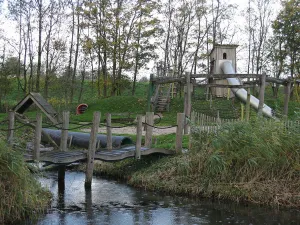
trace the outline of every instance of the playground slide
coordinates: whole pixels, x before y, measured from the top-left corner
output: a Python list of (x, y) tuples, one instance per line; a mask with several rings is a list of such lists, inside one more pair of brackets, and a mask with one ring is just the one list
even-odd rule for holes
[[(245, 102), (247, 101), (247, 92), (245, 89), (241, 88), (231, 88), (231, 89), (236, 96), (241, 100)], [(221, 64), (221, 68), (225, 75), (226, 74), (235, 74), (235, 71), (230, 61), (225, 61)], [(265, 116), (272, 118), (274, 118), (273, 111), (270, 107), (264, 104), (263, 106), (263, 110), (262, 111)], [(250, 105), (256, 109), (258, 109), (259, 101), (260, 100), (251, 95), (250, 100)], [(227, 78), (229, 85), (240, 85), (241, 83), (239, 79), (235, 78)]]

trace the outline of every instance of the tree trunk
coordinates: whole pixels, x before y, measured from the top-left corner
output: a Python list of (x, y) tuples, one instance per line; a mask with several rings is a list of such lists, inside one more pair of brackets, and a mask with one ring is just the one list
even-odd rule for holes
[[(72, 78), (71, 92), (70, 97), (70, 101), (72, 104), (73, 100), (75, 87), (76, 76), (77, 68), (78, 55), (79, 49), (80, 33), (80, 15), (81, 14), (77, 13), (77, 35), (76, 46), (75, 53), (74, 66)], [(79, 0), (77, 2), (77, 7), (79, 7)]]
[(70, 88), (69, 82), (71, 79), (71, 74), (72, 56), (73, 52), (74, 38), (75, 20), (75, 13), (74, 4), (72, 3), (71, 2), (72, 6), (72, 21), (71, 36), (71, 40), (69, 54), (69, 59), (67, 71), (65, 82), (64, 86), (67, 87), (64, 89), (65, 95), (65, 99), (68, 103), (69, 96), (68, 95), (68, 91)]
[(86, 73), (85, 68), (85, 64), (84, 67), (83, 71), (81, 71), (81, 79), (82, 77), (81, 82), (79, 95), (78, 102), (79, 104), (81, 101), (83, 90), (85, 78)]
[(38, 3), (39, 18), (38, 19), (38, 34), (39, 38), (38, 39), (38, 58), (37, 69), (36, 86), (36, 92), (39, 92), (40, 90), (40, 84), (41, 68), (41, 64), (42, 46), (42, 7), (43, 3), (42, 0), (39, 0)]
[[(139, 58), (140, 58), (139, 55), (140, 44), (141, 32), (141, 26), (142, 16), (141, 14), (140, 19), (138, 26), (137, 41), (137, 45), (135, 59), (134, 77), (133, 82), (132, 94), (134, 97), (135, 93), (136, 83), (138, 70)], [(142, 15), (142, 12), (141, 13)]]
[(49, 31), (47, 36), (46, 53), (46, 67), (45, 82), (44, 91), (44, 95), (46, 99), (49, 97), (48, 94), (49, 84), (50, 76), (49, 61), (50, 45), (50, 41), (52, 33), (52, 12), (51, 10), (50, 24)]

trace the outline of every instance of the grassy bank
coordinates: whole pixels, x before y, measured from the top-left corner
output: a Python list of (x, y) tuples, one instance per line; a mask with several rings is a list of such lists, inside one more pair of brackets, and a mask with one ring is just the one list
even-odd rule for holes
[(127, 180), (129, 184), (150, 190), (154, 190), (183, 195), (189, 195), (201, 197), (210, 197), (250, 202), (268, 205), (279, 205), (295, 207), (300, 207), (300, 146), (299, 127), (290, 128), (289, 132), (284, 131), (282, 124), (254, 121), (250, 124), (243, 122), (225, 125), (221, 129), (218, 135), (205, 134), (195, 131), (193, 138), (193, 147), (188, 154), (183, 154), (170, 157), (146, 157), (140, 161), (128, 160), (117, 163), (102, 163), (96, 166), (98, 173), (105, 174)]
[(6, 224), (11, 223), (22, 220), (26, 218), (34, 218), (46, 208), (49, 202), (51, 196), (46, 190), (42, 189), (40, 185), (34, 178), (26, 166), (22, 156), (19, 152), (13, 150), (7, 146), (4, 142), (0, 140), (0, 224)]

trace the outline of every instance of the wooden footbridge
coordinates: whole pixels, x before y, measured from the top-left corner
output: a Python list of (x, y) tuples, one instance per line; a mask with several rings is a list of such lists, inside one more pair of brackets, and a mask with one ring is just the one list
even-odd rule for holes
[[(100, 125), (100, 112), (94, 112), (92, 123), (87, 125), (92, 125), (90, 134), (86, 137), (87, 134), (82, 133), (79, 137), (74, 134), (76, 132), (70, 132), (69, 123), (69, 117), (70, 113), (65, 110), (62, 114), (62, 118), (58, 118), (58, 115), (47, 101), (38, 93), (30, 93), (10, 112), (8, 118), (7, 141), (9, 145), (13, 146), (13, 141), (14, 131), (24, 126), (29, 126), (35, 129), (33, 147), (33, 151), (24, 154), (24, 158), (26, 162), (42, 162), (59, 165), (58, 176), (58, 182), (64, 185), (65, 170), (65, 166), (77, 162), (86, 163), (86, 177), (85, 186), (90, 189), (92, 180), (94, 161), (97, 160), (112, 162), (123, 160), (127, 158), (134, 158), (138, 160), (143, 156), (154, 154), (158, 154), (171, 155), (182, 151), (182, 142), (185, 117), (184, 113), (178, 113), (177, 118), (175, 151), (156, 148), (152, 148), (152, 136), (154, 124), (154, 112), (146, 112), (145, 122), (142, 121), (142, 115), (137, 115), (136, 134), (136, 143), (134, 144), (115, 142), (116, 136), (112, 136), (111, 114), (106, 114), (106, 134), (104, 139), (99, 137), (98, 133), (98, 129)], [(36, 104), (47, 117), (59, 131), (59, 137), (56, 141), (55, 134), (51, 135), (43, 126), (41, 113), (37, 113), (36, 120), (34, 123), (22, 117), (21, 116), (32, 104)], [(40, 146), (42, 136), (47, 139), (46, 142), (50, 143), (57, 150), (47, 151), (43, 151)], [(72, 150), (68, 148), (75, 142), (77, 142), (77, 148), (85, 148), (78, 150)], [(144, 146), (142, 146), (142, 133), (143, 127), (146, 129)], [(20, 127), (15, 127), (15, 118), (22, 124)]]
[[(68, 151), (64, 152), (60, 151), (56, 151), (42, 152), (40, 155), (39, 161), (42, 162), (51, 163), (49, 164), (66, 165), (71, 164), (77, 162), (86, 162), (88, 157), (88, 150), (75, 150), (73, 151)], [(118, 149), (110, 150), (106, 150), (96, 151), (94, 156), (94, 160), (97, 160), (109, 162), (114, 162), (123, 160), (127, 158), (135, 158), (136, 154), (136, 146), (127, 146)], [(152, 148), (141, 147), (141, 156), (144, 156), (152, 154), (158, 154), (171, 155), (175, 153), (174, 151), (164, 149)], [(33, 153), (25, 153), (24, 156), (26, 162), (35, 162)]]

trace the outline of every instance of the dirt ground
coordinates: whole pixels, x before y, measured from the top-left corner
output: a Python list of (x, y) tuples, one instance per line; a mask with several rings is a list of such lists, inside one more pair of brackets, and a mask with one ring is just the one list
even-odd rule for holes
[[(113, 128), (112, 130), (112, 134), (136, 134), (136, 127), (132, 126), (128, 127), (118, 128)], [(165, 134), (176, 133), (176, 127), (166, 128), (164, 128), (169, 126), (162, 126), (160, 127), (165, 129), (153, 128), (153, 135), (160, 135)], [(106, 128), (104, 127), (99, 127), (98, 133), (106, 133)], [(90, 129), (82, 129), (82, 131), (86, 132), (90, 132)], [(154, 119), (159, 118), (156, 114), (154, 117)], [(145, 129), (143, 129), (143, 135), (145, 135)], [(142, 120), (145, 121), (145, 120), (144, 116)]]

